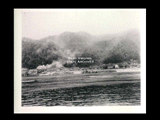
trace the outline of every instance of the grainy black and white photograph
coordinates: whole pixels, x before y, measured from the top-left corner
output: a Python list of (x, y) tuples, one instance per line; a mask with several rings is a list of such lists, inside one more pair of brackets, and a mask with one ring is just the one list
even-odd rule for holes
[[(21, 108), (30, 108), (44, 107), (41, 109), (48, 107), (52, 108), (57, 107), (73, 108), (78, 107), (103, 107), (108, 106), (112, 107), (117, 106), (140, 106), (143, 104), (141, 99), (142, 97), (142, 76), (141, 72), (142, 64), (141, 43), (146, 39), (142, 40), (141, 9), (50, 9), (16, 9), (19, 13), (21, 17), (15, 27), (21, 26), (20, 32), (15, 34), (20, 38), (18, 42), (21, 47), (19, 61), (20, 69), (17, 76), (20, 76), (20, 80), (15, 82), (19, 83), (20, 87), (20, 104), (19, 102)], [(16, 11), (15, 13), (15, 21), (16, 19)], [(19, 89), (16, 86), (15, 89)]]

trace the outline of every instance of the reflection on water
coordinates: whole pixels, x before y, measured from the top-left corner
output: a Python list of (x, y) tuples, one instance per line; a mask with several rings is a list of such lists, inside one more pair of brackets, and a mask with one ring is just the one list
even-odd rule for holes
[(52, 90), (46, 90), (31, 92), (26, 92), (22, 93), (22, 106), (93, 106), (98, 105), (96, 106), (113, 105), (140, 105), (140, 83), (138, 82), (136, 83), (129, 83), (115, 84), (103, 86), (90, 86), (80, 87), (68, 88), (64, 88)]

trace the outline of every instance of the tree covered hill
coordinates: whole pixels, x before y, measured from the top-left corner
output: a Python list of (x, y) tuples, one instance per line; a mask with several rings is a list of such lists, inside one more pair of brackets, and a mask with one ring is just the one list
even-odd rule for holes
[(43, 64), (46, 65), (46, 64), (50, 64), (54, 61), (63, 61), (64, 65), (68, 57), (72, 56), (73, 57), (92, 57), (95, 62), (91, 65), (107, 64), (108, 63), (116, 63), (126, 61), (130, 59), (132, 59), (140, 61), (140, 35), (139, 31), (135, 30), (130, 30), (121, 33), (113, 34), (108, 34), (100, 36), (96, 36), (89, 34), (85, 32), (65, 32), (59, 35), (50, 36), (39, 40), (33, 40), (29, 38), (22, 38), (22, 67), (25, 67), (31, 69)]

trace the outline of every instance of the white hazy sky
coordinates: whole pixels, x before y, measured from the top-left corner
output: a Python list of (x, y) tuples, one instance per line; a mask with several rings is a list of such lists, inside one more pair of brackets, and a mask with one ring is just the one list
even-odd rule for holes
[(22, 15), (22, 37), (26, 37), (34, 39), (40, 39), (48, 36), (61, 34), (65, 31), (76, 32), (80, 31), (84, 31), (89, 33), (93, 35), (97, 35), (109, 33), (115, 33), (124, 31), (130, 29), (140, 29), (140, 10), (134, 9), (118, 9), (120, 10), (114, 9), (55, 9), (51, 10), (43, 9), (41, 10), (37, 9), (29, 10), (25, 9), (21, 11)]

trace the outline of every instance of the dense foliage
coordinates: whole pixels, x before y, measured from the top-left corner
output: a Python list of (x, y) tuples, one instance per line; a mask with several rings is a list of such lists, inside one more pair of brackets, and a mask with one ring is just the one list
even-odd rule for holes
[(125, 61), (129, 61), (131, 59), (138, 60), (136, 61), (140, 62), (140, 53), (139, 55), (140, 50), (136, 44), (132, 41), (122, 40), (124, 41), (122, 41), (109, 52), (109, 56), (108, 57), (104, 59), (103, 63), (107, 64), (110, 63), (119, 63)]
[[(27, 38), (23, 38), (22, 41), (22, 67), (28, 68), (31, 69), (35, 68), (40, 65), (43, 65), (50, 64), (54, 61), (60, 61), (58, 60), (64, 61), (63, 67), (70, 67), (74, 66), (81, 67), (87, 67), (95, 65), (105, 64), (112, 63), (120, 63), (125, 61), (129, 61), (131, 59), (136, 60), (140, 63), (140, 54), (139, 33), (135, 32), (129, 32), (129, 34), (122, 35), (116, 36), (114, 35), (108, 39), (105, 37), (98, 37), (85, 33), (75, 33), (65, 32), (56, 38), (51, 36), (42, 40), (32, 40)], [(86, 63), (88, 64), (78, 63), (73, 63), (69, 64), (65, 62), (69, 56), (82, 57), (91, 57), (94, 62), (95, 63)], [(76, 58), (76, 62), (79, 60), (77, 59)]]
[(51, 64), (53, 60), (58, 60), (58, 57), (59, 59), (61, 54), (58, 51), (57, 45), (56, 47), (55, 44), (51, 43), (41, 43), (37, 41), (38, 42), (27, 42), (22, 41), (22, 67), (23, 67), (31, 69), (35, 68), (39, 65), (45, 64), (43, 65), (50, 64)]

